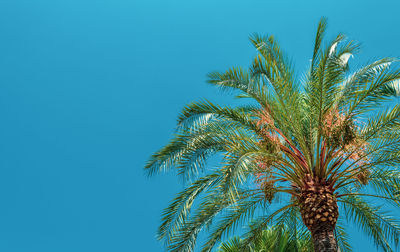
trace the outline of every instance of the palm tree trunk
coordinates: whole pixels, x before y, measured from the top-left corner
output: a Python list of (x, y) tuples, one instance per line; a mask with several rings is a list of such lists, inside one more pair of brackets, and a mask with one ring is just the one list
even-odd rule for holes
[(315, 252), (334, 252), (338, 251), (337, 244), (335, 238), (334, 232), (339, 213), (338, 212), (338, 208), (336, 196), (328, 185), (321, 185), (318, 180), (311, 178), (307, 183), (307, 187), (303, 189), (299, 198), (300, 208), (300, 212), (304, 223), (312, 234)]
[(314, 231), (312, 235), (314, 246), (314, 251), (317, 252), (336, 252), (339, 250), (338, 249), (334, 233), (334, 227), (332, 227), (326, 225), (326, 226), (322, 227), (317, 230)]

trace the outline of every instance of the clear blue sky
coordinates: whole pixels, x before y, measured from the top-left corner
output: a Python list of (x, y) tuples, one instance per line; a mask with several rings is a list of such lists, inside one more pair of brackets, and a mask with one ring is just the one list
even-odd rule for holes
[[(329, 33), (332, 38), (339, 30), (363, 44), (361, 54), (356, 58), (357, 63), (383, 56), (399, 56), (400, 40), (398, 10), (400, 6), (399, 1), (322, 1), (250, 0), (244, 1), (222, 0), (24, 0), (0, 0), (0, 251), (13, 252), (164, 251), (154, 237), (161, 212), (178, 190), (182, 189), (178, 179), (171, 175), (145, 178), (143, 166), (148, 156), (168, 141), (175, 126), (176, 116), (185, 103), (205, 97), (214, 101), (225, 99), (212, 87), (205, 84), (205, 75), (212, 70), (223, 70), (232, 65), (247, 65), (255, 52), (248, 41), (248, 35), (254, 32), (275, 34), (288, 54), (292, 56), (299, 71), (303, 71), (311, 55), (313, 38), (319, 17), (326, 16), (329, 20)], [(357, 251), (375, 251), (366, 238), (358, 235), (356, 230), (351, 232)]]

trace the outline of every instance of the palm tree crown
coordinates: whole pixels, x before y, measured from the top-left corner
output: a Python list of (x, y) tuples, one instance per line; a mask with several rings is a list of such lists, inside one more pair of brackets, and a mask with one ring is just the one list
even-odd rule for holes
[[(268, 227), (273, 224), (278, 227), (290, 226), (293, 232), (304, 224), (311, 233), (316, 251), (336, 251), (339, 245), (341, 251), (350, 251), (342, 220), (352, 221), (372, 239), (378, 247), (388, 251), (399, 242), (400, 232), (398, 222), (379, 206), (373, 204), (377, 200), (389, 202), (395, 207), (399, 207), (400, 174), (397, 168), (400, 162), (400, 105), (387, 102), (398, 93), (397, 84), (400, 77), (400, 69), (393, 69), (395, 59), (385, 57), (350, 72), (349, 58), (358, 51), (359, 45), (346, 39), (340, 34), (324, 47), (322, 43), (327, 21), (323, 18), (319, 23), (309, 69), (301, 79), (296, 76), (292, 65), (273, 37), (254, 35), (250, 38), (258, 53), (249, 68), (232, 68), (225, 72), (214, 72), (209, 75), (209, 83), (228, 91), (233, 91), (237, 98), (249, 98), (248, 105), (220, 106), (207, 101), (194, 102), (186, 106), (179, 117), (177, 133), (169, 143), (151, 157), (145, 168), (149, 175), (174, 169), (191, 183), (178, 195), (165, 210), (158, 234), (159, 238), (164, 239), (170, 251), (193, 251), (199, 232), (206, 229), (210, 233), (201, 251), (209, 251), (228, 234), (232, 232), (244, 222), (253, 221), (253, 229), (245, 234), (242, 244), (251, 243)], [(220, 160), (220, 165), (213, 169), (204, 169), (212, 156)]]

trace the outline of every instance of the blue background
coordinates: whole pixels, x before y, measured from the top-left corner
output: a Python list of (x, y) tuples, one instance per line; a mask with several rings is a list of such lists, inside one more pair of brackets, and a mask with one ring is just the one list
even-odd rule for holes
[[(223, 70), (232, 65), (247, 66), (255, 52), (248, 40), (248, 35), (254, 32), (275, 34), (282, 46), (293, 59), (299, 72), (304, 71), (310, 59), (317, 22), (322, 15), (329, 18), (328, 39), (340, 31), (363, 44), (362, 51), (353, 62), (364, 62), (370, 59), (386, 56), (399, 56), (399, 1), (286, 1), (251, 0), (245, 1), (219, 0), (141, 0), (63, 0), (0, 0), (0, 251), (14, 252), (27, 251), (77, 251), (163, 251), (161, 244), (154, 239), (162, 210), (177, 191), (183, 188), (179, 179), (171, 175), (159, 176), (149, 179), (144, 176), (143, 166), (148, 156), (168, 141), (174, 129), (177, 114), (186, 103), (203, 97), (215, 101), (227, 101), (214, 88), (205, 84), (206, 74), (214, 70)], [(374, 247), (354, 229), (351, 233), (356, 251), (375, 251)]]

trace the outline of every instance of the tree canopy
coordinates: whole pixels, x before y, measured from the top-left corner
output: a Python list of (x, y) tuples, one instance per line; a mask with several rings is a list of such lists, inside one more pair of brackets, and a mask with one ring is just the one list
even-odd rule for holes
[[(188, 183), (187, 187), (177, 195), (163, 213), (158, 237), (164, 240), (169, 251), (193, 251), (200, 231), (209, 232), (208, 237), (202, 247), (202, 251), (208, 251), (245, 223), (252, 223), (252, 229), (245, 234), (242, 244), (250, 244), (272, 225), (279, 228), (290, 227), (289, 232), (294, 232), (306, 226), (310, 232), (315, 245), (328, 237), (328, 233), (334, 234), (331, 242), (343, 251), (351, 251), (343, 223), (351, 221), (370, 238), (381, 249), (391, 252), (393, 246), (399, 244), (400, 230), (398, 220), (393, 217), (382, 204), (388, 203), (395, 208), (399, 207), (400, 174), (398, 168), (400, 161), (400, 105), (389, 101), (400, 93), (398, 86), (400, 75), (395, 58), (383, 58), (357, 68), (350, 67), (350, 58), (359, 51), (359, 45), (339, 34), (332, 40), (323, 44), (327, 20), (321, 19), (317, 29), (311, 60), (307, 72), (299, 76), (273, 36), (251, 35), (250, 40), (257, 52), (249, 68), (234, 67), (222, 72), (210, 73), (208, 82), (239, 99), (247, 99), (248, 103), (241, 102), (234, 106), (221, 106), (206, 100), (188, 104), (179, 115), (176, 134), (166, 146), (152, 155), (145, 168), (146, 172), (151, 175), (175, 169)], [(220, 159), (218, 167), (208, 167), (207, 162), (213, 157)]]

